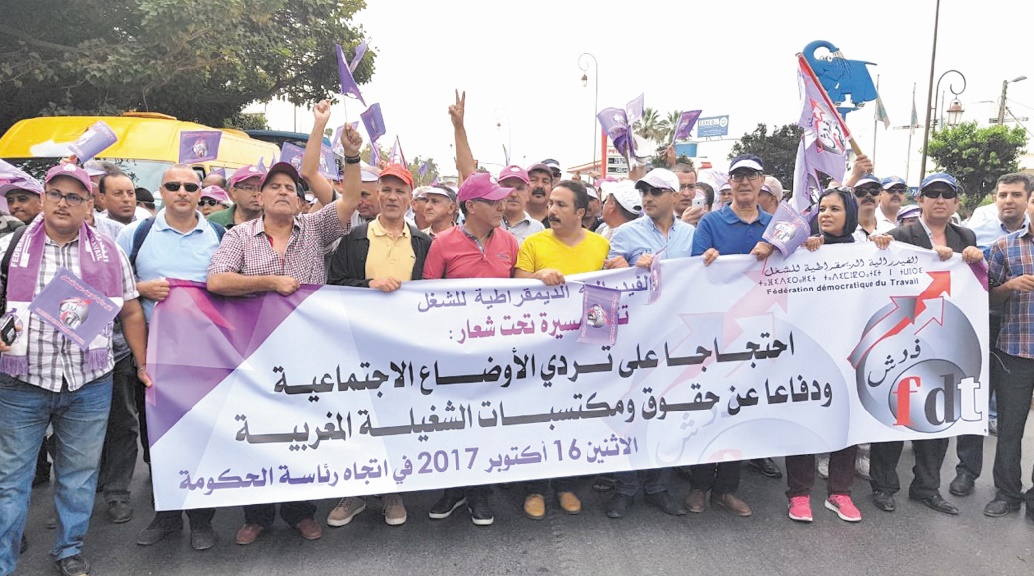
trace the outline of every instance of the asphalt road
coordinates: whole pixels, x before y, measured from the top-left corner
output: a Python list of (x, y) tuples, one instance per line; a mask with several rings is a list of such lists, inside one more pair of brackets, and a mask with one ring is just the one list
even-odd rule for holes
[[(864, 517), (859, 524), (847, 524), (821, 506), (826, 489), (820, 480), (813, 494), (814, 523), (800, 524), (787, 519), (784, 480), (772, 480), (745, 466), (740, 494), (755, 510), (751, 518), (739, 518), (719, 509), (678, 517), (667, 516), (639, 501), (625, 519), (609, 520), (602, 511), (609, 494), (593, 491), (590, 478), (581, 482), (584, 511), (578, 516), (565, 515), (550, 498), (547, 518), (531, 522), (521, 513), (521, 489), (517, 486), (497, 487), (494, 495), (495, 525), (475, 527), (463, 508), (444, 521), (431, 521), (425, 516), (438, 493), (418, 492), (404, 495), (410, 518), (404, 526), (390, 527), (382, 521), (379, 499), (370, 496), (368, 509), (345, 528), (325, 528), (322, 540), (307, 542), (280, 521), (250, 546), (237, 546), (232, 539), (244, 516), (239, 508), (219, 509), (213, 522), (220, 541), (214, 548), (200, 553), (190, 549), (188, 529), (148, 548), (135, 545), (136, 536), (152, 518), (146, 467), (140, 462), (134, 482), (134, 519), (119, 526), (108, 521), (99, 497), (84, 552), (96, 575), (204, 575), (374, 574), (378, 576), (456, 574), (523, 574), (579, 575), (684, 574), (789, 575), (822, 573), (848, 575), (1029, 575), (1034, 573), (1034, 525), (1022, 512), (998, 519), (986, 518), (981, 511), (994, 494), (990, 473), (995, 438), (985, 441), (985, 472), (971, 496), (958, 499), (947, 494), (947, 484), (954, 476), (954, 441), (942, 473), (943, 495), (962, 509), (959, 516), (945, 516), (899, 494), (897, 512), (885, 513), (872, 506), (868, 483), (856, 478), (853, 496)], [(54, 534), (44, 526), (52, 506), (53, 488), (49, 485), (34, 490), (27, 531), (31, 547), (22, 557), (17, 574), (27, 576), (57, 574), (47, 555)], [(1023, 470), (1030, 471), (1034, 458), (1034, 425), (1028, 427)], [(899, 468), (904, 486), (911, 480), (912, 453), (907, 446)], [(320, 501), (317, 519), (322, 526), (335, 501)], [(688, 483), (677, 478), (672, 489), (680, 499), (688, 492)]]

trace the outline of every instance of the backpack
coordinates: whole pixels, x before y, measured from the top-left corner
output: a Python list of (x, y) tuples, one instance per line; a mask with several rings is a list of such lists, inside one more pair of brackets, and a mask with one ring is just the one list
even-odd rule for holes
[[(128, 257), (135, 274), (137, 270), (136, 261), (140, 248), (150, 231), (155, 221), (155, 217), (153, 216), (141, 221), (134, 233), (131, 251)], [(216, 234), (220, 243), (226, 232), (226, 228), (219, 224), (206, 220)], [(4, 274), (0, 278), (1, 279), (6, 279), (6, 267), (0, 273)], [(10, 260), (5, 257), (4, 263)]]

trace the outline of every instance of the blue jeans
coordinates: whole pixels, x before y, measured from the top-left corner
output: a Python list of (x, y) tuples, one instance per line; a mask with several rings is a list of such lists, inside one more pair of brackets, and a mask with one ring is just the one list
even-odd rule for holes
[(55, 502), (59, 524), (55, 544), (50, 554), (54, 561), (80, 554), (94, 504), (99, 462), (105, 434), (112, 393), (112, 378), (110, 373), (73, 392), (65, 390), (55, 393), (16, 380), (5, 374), (0, 374), (0, 496), (0, 574), (13, 573), (18, 559), (20, 543), (28, 512), (32, 480), (39, 446), (50, 423), (54, 429)]

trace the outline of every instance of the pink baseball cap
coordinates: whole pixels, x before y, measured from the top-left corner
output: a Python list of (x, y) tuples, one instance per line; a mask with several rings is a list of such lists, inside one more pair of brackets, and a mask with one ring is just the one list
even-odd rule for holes
[(469, 200), (482, 199), (492, 201), (496, 201), (504, 199), (512, 193), (513, 189), (500, 186), (498, 180), (494, 177), (487, 173), (475, 173), (468, 177), (460, 186), (457, 194), (460, 204)]
[(21, 190), (33, 193), (42, 196), (44, 192), (42, 184), (37, 180), (26, 174), (24, 175), (18, 175), (8, 178), (4, 178), (0, 179), (0, 196), (6, 197), (9, 192), (16, 190)]
[(215, 185), (202, 188), (201, 197), (213, 199), (222, 204), (230, 204), (230, 200), (226, 191), (221, 187)]
[(44, 183), (48, 184), (56, 177), (64, 176), (72, 178), (79, 182), (89, 194), (93, 192), (93, 184), (90, 177), (84, 169), (72, 163), (65, 163), (53, 167), (47, 172)]
[(530, 184), (530, 178), (527, 171), (517, 165), (510, 165), (503, 169), (498, 176), (498, 180), (502, 181), (509, 178), (518, 178), (526, 184)]
[(261, 179), (265, 176), (266, 172), (264, 169), (254, 165), (246, 165), (236, 170), (229, 179), (229, 186), (232, 187), (245, 180), (256, 177)]

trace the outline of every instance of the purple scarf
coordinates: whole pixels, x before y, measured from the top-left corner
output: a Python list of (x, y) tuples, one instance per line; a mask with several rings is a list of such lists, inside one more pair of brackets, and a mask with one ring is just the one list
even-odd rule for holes
[[(46, 236), (42, 214), (29, 225), (12, 254), (6, 289), (9, 309), (16, 309), (18, 318), (24, 326), (28, 327), (28, 306), (34, 298), (44, 251)], [(83, 221), (79, 233), (79, 259), (81, 279), (120, 305), (123, 300), (122, 267), (117, 246), (112, 240), (96, 232)], [(11, 350), (0, 357), (0, 370), (14, 376), (28, 374), (27, 337), (16, 338)], [(111, 325), (104, 333), (93, 340), (85, 354), (85, 362), (87, 370), (98, 370), (105, 367), (109, 359)]]

